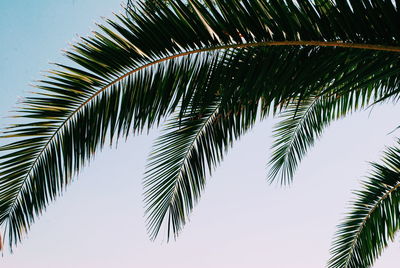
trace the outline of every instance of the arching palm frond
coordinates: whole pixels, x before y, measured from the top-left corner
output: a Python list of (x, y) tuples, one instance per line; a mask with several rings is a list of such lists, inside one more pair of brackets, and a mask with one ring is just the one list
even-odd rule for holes
[(399, 147), (392, 147), (387, 150), (382, 164), (372, 163), (374, 169), (368, 180), (363, 183), (363, 189), (355, 192), (357, 198), (353, 203), (351, 211), (343, 222), (339, 227), (331, 252), (331, 257), (328, 268), (366, 268), (371, 266), (387, 245), (389, 240), (393, 240), (396, 232), (400, 229), (400, 151)]
[[(26, 117), (42, 118), (44, 120), (12, 126), (4, 135), (22, 139), (4, 146), (0, 150), (8, 152), (1, 157), (1, 186), (0, 222), (7, 221), (7, 225), (10, 242), (19, 240), (24, 231), (28, 229), (33, 220), (35, 215), (40, 214), (45, 205), (56, 197), (70, 181), (73, 175), (92, 157), (94, 152), (106, 142), (106, 137), (109, 136), (110, 140), (121, 135), (127, 135), (133, 131), (140, 131), (148, 125), (152, 125), (158, 121), (160, 115), (169, 113), (169, 109), (173, 108), (180, 98), (174, 99), (181, 94), (189, 94), (186, 87), (197, 82), (201, 83), (201, 79), (192, 79), (214, 64), (206, 59), (189, 59), (180, 61), (171, 61), (167, 64), (143, 71), (118, 83), (89, 101), (87, 95), (91, 97), (90, 92), (74, 90), (64, 90), (60, 87), (73, 87), (57, 81), (49, 82), (44, 86), (48, 92), (58, 92), (49, 97), (45, 95), (27, 99), (24, 111)], [(175, 90), (168, 93), (168, 88)]]
[[(246, 104), (259, 103), (264, 115), (271, 111), (279, 111), (292, 101), (327, 93), (340, 94), (354, 88), (368, 88), (379, 91), (377, 85), (398, 80), (398, 59), (400, 32), (399, 9), (390, 1), (349, 1), (327, 1), (290, 0), (284, 1), (238, 0), (168, 1), (154, 0), (137, 3), (138, 9), (126, 9), (126, 15), (118, 15), (115, 21), (109, 20), (106, 25), (100, 25), (101, 32), (95, 32), (93, 37), (82, 39), (66, 56), (80, 67), (61, 66), (40, 83), (37, 96), (27, 98), (18, 113), (23, 120), (9, 128), (4, 136), (18, 139), (1, 148), (0, 179), (0, 225), (5, 227), (10, 246), (19, 241), (36, 217), (63, 189), (70, 180), (104, 143), (107, 136), (113, 139), (157, 125), (163, 118), (176, 112), (182, 122), (199, 111), (207, 111), (217, 96), (225, 113), (232, 102)], [(206, 157), (202, 160), (191, 160), (192, 167), (204, 163), (215, 164)], [(378, 59), (384, 68), (374, 68), (364, 62)], [(190, 207), (191, 198), (179, 192), (182, 197), (182, 207)], [(219, 150), (226, 146), (210, 144), (203, 148)], [(392, 82), (389, 90), (397, 95), (398, 85)], [(188, 214), (177, 209), (177, 218), (184, 219)], [(206, 86), (212, 76), (213, 86)], [(184, 144), (189, 136), (181, 136)], [(202, 170), (197, 169), (195, 174), (204, 174)], [(158, 200), (155, 195), (148, 200)], [(152, 231), (157, 232), (157, 223)]]
[(279, 116), (282, 120), (274, 126), (273, 136), (275, 139), (272, 146), (273, 154), (268, 164), (269, 166), (268, 180), (271, 182), (278, 179), (281, 184), (287, 185), (292, 182), (294, 173), (296, 171), (298, 164), (306, 154), (309, 148), (313, 145), (324, 129), (331, 121), (342, 115), (341, 112), (348, 113), (348, 106), (344, 110), (336, 108), (342, 103), (344, 98), (333, 96), (314, 96), (302, 101), (291, 103)]
[[(365, 81), (357, 84), (349, 83), (348, 77), (353, 75), (349, 73), (341, 77), (328, 87), (335, 89), (322, 90), (328, 94), (323, 93), (318, 95), (305, 97), (301, 100), (291, 102), (279, 116), (282, 120), (274, 127), (274, 136), (275, 140), (272, 146), (273, 152), (272, 156), (269, 162), (269, 171), (268, 178), (271, 182), (278, 178), (281, 184), (287, 184), (291, 183), (295, 171), (299, 163), (305, 155), (308, 150), (320, 136), (325, 128), (333, 121), (345, 116), (354, 111), (392, 99), (397, 100), (400, 80), (398, 80), (397, 75), (393, 76), (392, 69), (388, 68), (377, 77), (373, 73), (372, 65), (373, 67), (386, 69), (387, 66), (381, 66), (376, 57), (376, 60), (368, 59), (362, 64), (355, 69), (359, 72), (363, 67), (366, 73), (364, 73)], [(393, 59), (393, 64), (398, 65), (397, 59)]]
[(206, 172), (211, 173), (213, 168), (222, 160), (224, 153), (232, 143), (236, 139), (253, 125), (257, 116), (258, 104), (245, 106), (239, 105), (240, 108), (224, 111), (220, 101), (215, 101), (208, 108), (175, 117), (166, 125), (165, 133), (156, 141), (154, 150), (151, 156), (145, 180), (145, 192), (148, 216), (148, 228), (152, 239), (156, 238), (164, 221), (167, 231), (167, 239), (178, 234), (185, 223), (194, 205), (198, 200), (206, 182)]

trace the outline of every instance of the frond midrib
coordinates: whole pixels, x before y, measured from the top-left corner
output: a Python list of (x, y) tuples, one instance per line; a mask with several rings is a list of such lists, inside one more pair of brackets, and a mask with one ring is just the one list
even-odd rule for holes
[(115, 84), (127, 77), (141, 70), (166, 61), (181, 57), (204, 52), (220, 50), (256, 47), (269, 46), (305, 46), (336, 47), (351, 48), (369, 50), (392, 52), (400, 53), (400, 46), (392, 46), (373, 44), (353, 43), (337, 42), (315, 41), (309, 40), (311, 41), (277, 41), (255, 42), (238, 44), (224, 45), (192, 50), (176, 54), (150, 62), (132, 70), (118, 77), (108, 84), (97, 91), (84, 102), (75, 109), (60, 125), (50, 137), (38, 154), (28, 171), (22, 182), (20, 187), (19, 187), (17, 196), (9, 207), (7, 215), (10, 215), (14, 211), (23, 189), (26, 185), (26, 182), (34, 168), (41, 158), (43, 154), (47, 149), (48, 145), (52, 143), (54, 139), (73, 116), (92, 100), (100, 94)]

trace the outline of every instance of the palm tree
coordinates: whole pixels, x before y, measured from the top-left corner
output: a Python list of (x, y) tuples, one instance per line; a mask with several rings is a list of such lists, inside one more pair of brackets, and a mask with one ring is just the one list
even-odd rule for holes
[[(37, 94), (26, 99), (16, 115), (22, 120), (4, 130), (3, 138), (9, 138), (10, 142), (0, 148), (2, 152), (0, 167), (0, 224), (11, 248), (17, 244), (38, 215), (71, 181), (76, 174), (107, 141), (112, 143), (122, 137), (145, 131), (169, 118), (150, 158), (144, 181), (148, 232), (153, 240), (158, 235), (162, 226), (166, 226), (168, 238), (177, 236), (199, 198), (206, 182), (206, 177), (222, 159), (227, 149), (257, 121), (272, 115), (282, 119), (275, 129), (274, 153), (270, 161), (268, 180), (289, 184), (298, 164), (329, 123), (353, 111), (388, 101), (397, 101), (399, 95), (400, 1), (382, 0), (207, 0), (171, 1), (153, 0), (137, 2), (137, 8), (127, 7), (126, 14), (118, 15), (106, 25), (99, 25), (100, 31), (76, 44), (66, 55), (74, 63), (69, 66), (60, 65), (37, 84)], [(373, 164), (374, 171), (358, 193), (353, 209), (339, 227), (333, 245), (329, 267), (370, 267), (399, 228), (400, 148), (388, 148), (382, 164)]]

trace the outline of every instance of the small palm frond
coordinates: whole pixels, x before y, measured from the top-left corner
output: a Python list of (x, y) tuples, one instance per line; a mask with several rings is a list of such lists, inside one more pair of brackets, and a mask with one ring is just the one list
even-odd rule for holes
[(298, 102), (291, 103), (279, 116), (282, 120), (276, 124), (273, 131), (275, 140), (272, 146), (273, 153), (271, 159), (268, 164), (269, 165), (268, 180), (271, 182), (278, 178), (281, 184), (285, 185), (290, 184), (299, 163), (305, 155), (307, 151), (314, 143), (317, 138), (321, 135), (324, 128), (333, 120), (335, 107), (341, 99), (334, 97), (315, 96)]
[[(182, 116), (208, 107), (217, 95), (225, 112), (232, 100), (243, 104), (260, 103), (264, 114), (282, 109), (292, 100), (325, 93), (321, 89), (336, 91), (350, 89), (360, 85), (379, 91), (378, 84), (387, 81), (398, 81), (400, 26), (400, 11), (390, 0), (373, 3), (369, 1), (348, 1), (270, 0), (199, 0), (181, 1), (137, 1), (137, 9), (129, 8), (114, 20), (108, 20), (93, 37), (84, 38), (66, 54), (76, 67), (60, 65), (38, 85), (37, 95), (27, 98), (17, 115), (23, 120), (7, 128), (3, 137), (13, 138), (10, 143), (0, 148), (0, 226), (6, 226), (6, 233), (10, 246), (18, 242), (47, 204), (57, 196), (109, 137), (110, 141), (155, 126), (165, 117), (176, 112)], [(216, 86), (204, 87), (210, 78), (220, 83)], [(380, 68), (368, 65), (379, 60)], [(398, 87), (391, 86), (392, 93), (397, 94)]]
[(224, 153), (232, 143), (236, 139), (253, 125), (256, 118), (258, 105), (244, 106), (240, 105), (238, 109), (234, 109), (224, 112), (221, 106), (221, 102), (217, 100), (205, 109), (175, 117), (167, 123), (164, 133), (156, 142), (154, 149), (150, 157), (145, 180), (145, 195), (146, 211), (148, 215), (148, 229), (152, 239), (156, 238), (164, 221), (167, 229), (167, 239), (177, 235), (187, 220), (188, 216), (194, 205), (198, 200), (206, 182), (206, 172), (211, 173), (214, 167), (222, 160)]
[(372, 163), (374, 169), (368, 180), (363, 183), (363, 189), (355, 192), (357, 197), (352, 206), (352, 210), (343, 222), (338, 226), (338, 230), (331, 251), (331, 257), (328, 268), (364, 268), (371, 267), (374, 262), (380, 255), (387, 245), (389, 240), (393, 240), (396, 232), (400, 229), (400, 151), (399, 147), (392, 147), (387, 150), (382, 164)]
[[(268, 164), (269, 168), (268, 179), (271, 182), (278, 178), (281, 184), (290, 184), (293, 178), (294, 173), (298, 165), (309, 149), (320, 136), (325, 128), (333, 121), (345, 116), (350, 113), (359, 109), (365, 108), (391, 99), (397, 102), (399, 95), (398, 89), (400, 81), (397, 75), (393, 75), (393, 71), (391, 67), (381, 65), (378, 59), (371, 58), (362, 63), (357, 65), (354, 69), (343, 75), (338, 77), (334, 82), (330, 81), (328, 83), (319, 85), (327, 88), (321, 90), (322, 93), (317, 95), (304, 97), (300, 100), (295, 100), (289, 103), (279, 115), (282, 120), (276, 125), (273, 132), (275, 140), (272, 146), (273, 154)], [(377, 77), (374, 71), (374, 67), (381, 68), (382, 72)], [(357, 83), (352, 83), (350, 77), (354, 78), (354, 72), (357, 77)], [(391, 64), (398, 64), (394, 62)]]

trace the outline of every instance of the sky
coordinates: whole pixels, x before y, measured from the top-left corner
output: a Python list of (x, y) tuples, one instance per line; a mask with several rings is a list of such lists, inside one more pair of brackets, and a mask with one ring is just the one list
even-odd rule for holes
[[(293, 183), (289, 188), (266, 183), (266, 164), (271, 153), (271, 129), (276, 120), (269, 118), (256, 125), (253, 130), (234, 145), (208, 182), (206, 189), (189, 222), (177, 240), (167, 243), (161, 240), (151, 242), (146, 234), (141, 180), (145, 169), (146, 160), (158, 131), (154, 130), (148, 135), (129, 138), (126, 143), (121, 142), (117, 148), (105, 148), (89, 166), (85, 168), (64, 194), (48, 207), (44, 214), (37, 219), (25, 239), (11, 254), (6, 251), (0, 259), (0, 267), (19, 268), (143, 267), (154, 268), (162, 266), (166, 268), (230, 267), (318, 268), (324, 267), (329, 256), (329, 249), (336, 228), (347, 211), (353, 190), (360, 188), (360, 181), (367, 175), (370, 168), (368, 162), (379, 160), (385, 147), (394, 144), (399, 131), (388, 134), (399, 124), (398, 116), (400, 108), (389, 104), (360, 112), (332, 124), (301, 164)], [(13, 121), (8, 116), (22, 96), (28, 96), (33, 89), (30, 84), (42, 77), (44, 71), (51, 68), (50, 62), (67, 62), (61, 52), (79, 39), (79, 35), (86, 36), (96, 28), (95, 23), (101, 23), (104, 17), (113, 18), (112, 12), (121, 12), (120, 0), (15, 0), (11, 1), (1, 0), (0, 8), (0, 128)], [(398, 264), (400, 246), (398, 238), (383, 254), (374, 267), (379, 268), (393, 267)]]

